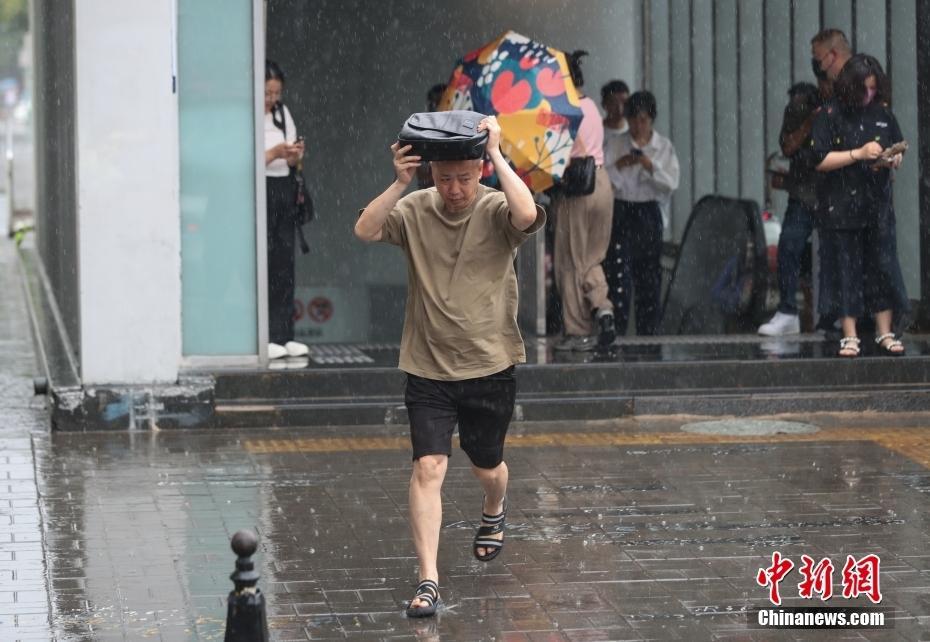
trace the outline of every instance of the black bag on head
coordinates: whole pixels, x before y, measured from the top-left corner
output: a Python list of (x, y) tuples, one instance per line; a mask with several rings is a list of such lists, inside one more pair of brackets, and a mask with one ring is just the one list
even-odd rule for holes
[(560, 185), (562, 193), (566, 196), (581, 196), (593, 194), (595, 187), (596, 162), (594, 156), (572, 157), (569, 164), (564, 171)]
[(476, 112), (461, 110), (414, 113), (407, 119), (398, 135), (398, 142), (401, 147), (412, 145), (409, 155), (417, 155), (426, 161), (461, 160), (479, 159), (483, 157), (488, 137), (487, 131), (477, 132), (477, 126), (486, 116)]

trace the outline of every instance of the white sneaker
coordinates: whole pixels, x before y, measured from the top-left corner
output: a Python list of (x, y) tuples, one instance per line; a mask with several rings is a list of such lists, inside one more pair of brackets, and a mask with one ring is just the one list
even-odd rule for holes
[(288, 355), (288, 351), (285, 347), (275, 343), (268, 343), (268, 356), (270, 360), (279, 359)]
[(294, 341), (288, 341), (284, 346), (289, 357), (299, 357), (308, 355), (309, 351), (309, 347), (305, 344)]
[(289, 357), (284, 360), (286, 369), (299, 369), (306, 368), (309, 364), (309, 358), (305, 356), (300, 357)]
[(758, 334), (768, 336), (776, 336), (800, 333), (800, 325), (798, 316), (777, 312), (769, 321), (758, 328)]

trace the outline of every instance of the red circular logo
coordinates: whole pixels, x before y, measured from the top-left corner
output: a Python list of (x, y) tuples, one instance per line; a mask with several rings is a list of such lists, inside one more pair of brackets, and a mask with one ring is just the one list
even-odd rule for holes
[(333, 314), (333, 306), (331, 301), (325, 297), (314, 297), (307, 305), (307, 314), (310, 319), (318, 323), (323, 323), (329, 320)]

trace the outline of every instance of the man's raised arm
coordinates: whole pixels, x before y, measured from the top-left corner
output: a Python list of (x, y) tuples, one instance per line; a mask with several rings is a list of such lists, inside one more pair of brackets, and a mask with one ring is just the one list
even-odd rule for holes
[(364, 208), (355, 225), (354, 230), (356, 237), (363, 241), (372, 242), (381, 240), (383, 226), (389, 214), (400, 199), (413, 178), (420, 163), (420, 156), (407, 156), (406, 154), (412, 147), (408, 145), (401, 148), (396, 141), (391, 147), (396, 177), (395, 181), (380, 195), (373, 200)]
[(512, 225), (517, 229), (522, 231), (528, 229), (536, 221), (537, 209), (531, 191), (510, 166), (500, 150), (501, 128), (495, 117), (490, 116), (482, 120), (478, 127), (479, 131), (487, 129), (489, 133), (489, 138), (486, 147), (487, 153), (493, 164), (500, 182), (501, 190), (505, 195), (510, 211)]

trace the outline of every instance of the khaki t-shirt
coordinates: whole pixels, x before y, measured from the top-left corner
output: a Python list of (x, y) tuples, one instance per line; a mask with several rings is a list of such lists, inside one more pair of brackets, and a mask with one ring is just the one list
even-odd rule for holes
[(406, 254), (408, 267), (408, 287), (404, 327), (401, 344), (399, 368), (407, 373), (431, 379), (454, 381), (486, 376), (525, 361), (525, 349), (517, 324), (518, 290), (513, 264), (517, 247), (545, 224), (546, 212), (538, 205), (536, 222), (525, 232), (511, 225), (509, 207), (503, 192), (479, 185), (475, 201), (467, 210), (452, 214), (446, 213), (442, 199), (435, 187), (414, 192), (401, 199), (388, 216), (382, 229), (382, 240), (400, 246)]

